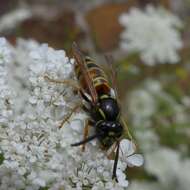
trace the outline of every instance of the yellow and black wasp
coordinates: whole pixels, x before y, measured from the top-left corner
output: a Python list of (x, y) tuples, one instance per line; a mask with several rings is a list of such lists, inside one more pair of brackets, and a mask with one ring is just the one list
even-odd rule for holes
[[(95, 134), (88, 137), (88, 132), (87, 126), (85, 130), (85, 135), (83, 140), (79, 142), (72, 144), (72, 146), (78, 146), (86, 143), (96, 138), (99, 139), (100, 143), (104, 149), (109, 149), (112, 145), (116, 144), (116, 149), (115, 158), (112, 177), (117, 180), (116, 172), (118, 159), (119, 155), (119, 143), (123, 136), (125, 132), (126, 126), (124, 122), (120, 116), (120, 109), (117, 98), (113, 93), (113, 90), (117, 91), (111, 88), (109, 84), (108, 78), (104, 71), (101, 67), (94, 63), (94, 62), (91, 58), (87, 56), (83, 56), (83, 55), (75, 43), (74, 43), (72, 48), (74, 57), (76, 62), (75, 65), (75, 71), (80, 87), (81, 87), (80, 92), (85, 101), (88, 102), (89, 106), (88, 108), (84, 107), (84, 109), (88, 112), (90, 116), (89, 121), (90, 125), (95, 128)], [(115, 86), (114, 75), (114, 71), (112, 68), (112, 78)]]
[[(86, 143), (96, 138), (98, 139), (103, 149), (108, 150), (113, 146), (114, 146), (112, 153), (116, 149), (114, 161), (113, 171), (112, 178), (117, 181), (116, 173), (118, 160), (119, 156), (119, 146), (120, 142), (124, 135), (127, 127), (124, 121), (121, 117), (120, 110), (116, 94), (116, 85), (114, 79), (114, 71), (111, 65), (110, 66), (112, 69), (112, 82), (115, 89), (110, 87), (108, 78), (103, 69), (99, 66), (88, 56), (84, 56), (75, 43), (73, 43), (72, 49), (75, 60), (74, 68), (76, 76), (78, 80), (78, 86), (70, 81), (63, 81), (63, 83), (69, 84), (76, 88), (82, 97), (85, 102), (82, 106), (83, 108), (90, 116), (84, 130), (84, 138), (81, 142), (74, 143), (70, 146), (78, 146), (83, 145), (83, 151)], [(88, 136), (89, 128), (90, 126), (94, 127), (95, 131), (94, 135)], [(60, 82), (58, 81), (49, 79), (47, 76), (45, 77), (53, 82)], [(127, 128), (127, 134), (131, 137)], [(72, 110), (75, 111), (77, 107)], [(87, 102), (88, 106), (85, 106)], [(65, 122), (63, 120), (62, 124)], [(115, 93), (112, 92), (115, 91)]]

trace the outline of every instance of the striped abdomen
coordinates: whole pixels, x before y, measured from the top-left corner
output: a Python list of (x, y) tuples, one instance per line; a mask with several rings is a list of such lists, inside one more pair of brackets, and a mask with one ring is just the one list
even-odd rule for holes
[[(110, 94), (110, 88), (109, 84), (108, 79), (104, 71), (97, 65), (94, 62), (90, 57), (85, 57), (85, 62), (87, 71), (89, 74), (98, 95), (100, 96), (104, 94)], [(85, 78), (82, 74), (80, 66), (76, 64), (75, 69), (76, 74), (80, 84), (83, 89), (86, 90), (87, 93), (89, 93), (88, 91), (87, 84), (85, 80)]]

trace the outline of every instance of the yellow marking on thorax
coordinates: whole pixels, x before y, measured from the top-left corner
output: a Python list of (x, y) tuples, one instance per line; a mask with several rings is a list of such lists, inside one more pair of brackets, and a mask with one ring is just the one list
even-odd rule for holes
[(98, 110), (100, 114), (103, 118), (104, 119), (106, 119), (106, 116), (102, 110), (102, 109), (99, 108)]
[(103, 95), (102, 96), (101, 94), (100, 99), (108, 98), (110, 97), (106, 94)]

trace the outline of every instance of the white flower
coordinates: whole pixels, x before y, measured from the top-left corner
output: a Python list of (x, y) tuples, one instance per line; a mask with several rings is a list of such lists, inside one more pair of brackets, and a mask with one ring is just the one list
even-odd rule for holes
[(135, 148), (136, 150), (135, 144), (131, 141), (130, 141), (127, 139), (123, 139), (120, 143), (120, 160), (127, 163), (126, 164), (130, 167), (135, 166), (139, 166), (143, 165), (144, 160), (143, 159), (142, 155), (138, 154), (134, 154), (135, 152)]
[(11, 96), (12, 98), (12, 93), (8, 85), (7, 68), (8, 63), (11, 61), (11, 52), (9, 44), (8, 44), (4, 38), (0, 38), (0, 124), (5, 125), (7, 125), (7, 123), (11, 117), (12, 115), (12, 111), (11, 107), (12, 105)]
[(118, 170), (117, 172), (117, 176), (119, 177), (117, 177), (119, 185), (122, 187), (128, 187), (129, 183), (128, 184), (128, 180), (126, 180), (126, 175), (120, 170)]
[(11, 52), (12, 51), (10, 51), (8, 43), (6, 42), (5, 38), (0, 38), (0, 47), (1, 45), (0, 54), (0, 64), (3, 65), (1, 64), (6, 64), (10, 61), (11, 55), (10, 56)]
[(146, 162), (145, 167), (148, 172), (154, 175), (158, 178), (161, 189), (167, 190), (168, 188), (176, 190), (179, 189), (188, 190), (190, 184), (189, 180), (190, 160), (182, 158), (182, 157), (179, 152), (160, 146), (157, 150), (150, 152), (145, 155), (146, 158)]
[(7, 30), (14, 28), (14, 27), (23, 21), (31, 17), (32, 15), (31, 10), (24, 8), (20, 8), (18, 9), (17, 9), (6, 14), (1, 17), (0, 22), (0, 30), (1, 32)]
[[(0, 151), (3, 156), (3, 162), (0, 166), (0, 189), (4, 190), (9, 189), (16, 189), (37, 190), (48, 187), (49, 189), (58, 190), (61, 188), (68, 189), (82, 189), (86, 187), (89, 189), (114, 189), (121, 190), (125, 189), (128, 184), (125, 173), (126, 167), (120, 167), (118, 175), (119, 184), (112, 179), (113, 160), (109, 160), (106, 155), (106, 152), (101, 149), (97, 140), (86, 144), (86, 149), (83, 153), (80, 147), (71, 147), (70, 145), (83, 139), (84, 120), (89, 116), (80, 109), (75, 112), (63, 126), (60, 130), (59, 127), (64, 118), (81, 99), (74, 93), (72, 88), (66, 85), (53, 83), (44, 79), (45, 74), (54, 79), (74, 79), (73, 65), (71, 60), (68, 58), (63, 50), (55, 50), (51, 48), (46, 44), (42, 45), (32, 41), (18, 40), (16, 47), (11, 47), (5, 40), (0, 38), (0, 116)], [(139, 165), (135, 157), (129, 156), (127, 162), (121, 154), (120, 165), (125, 165), (129, 163), (135, 165)], [(94, 132), (92, 128), (89, 135)], [(122, 145), (124, 152), (126, 147)]]
[(176, 28), (180, 28), (182, 25), (181, 21), (174, 15), (161, 8), (157, 9), (151, 6), (147, 6), (145, 11), (140, 10), (136, 8), (131, 9), (129, 13), (123, 14), (119, 19), (120, 22), (125, 28), (121, 36), (122, 40), (121, 44), (121, 48), (130, 52), (136, 52), (140, 53), (140, 57), (144, 63), (150, 65), (154, 65), (158, 63), (177, 63), (180, 58), (177, 52), (182, 46), (182, 41), (179, 33)]
[(150, 92), (145, 89), (135, 89), (135, 90), (131, 92), (129, 98), (127, 102), (128, 103), (128, 107), (129, 111), (133, 117), (135, 122), (138, 124), (138, 120), (141, 123), (142, 120), (147, 120), (147, 118), (149, 118), (155, 113), (157, 106), (155, 101), (154, 98)]
[(152, 128), (148, 128), (142, 125), (143, 126), (139, 126), (139, 129), (141, 130), (137, 130), (135, 133), (135, 135), (138, 140), (138, 143), (142, 146), (140, 146), (144, 153), (145, 152), (151, 151), (155, 149), (157, 149), (155, 148), (159, 146), (159, 138), (156, 134)]

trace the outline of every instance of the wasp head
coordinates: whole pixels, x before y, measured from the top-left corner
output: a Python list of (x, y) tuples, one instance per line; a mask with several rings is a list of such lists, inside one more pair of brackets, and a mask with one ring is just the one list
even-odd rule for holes
[(115, 121), (102, 121), (98, 123), (96, 127), (96, 133), (101, 135), (98, 136), (98, 137), (101, 143), (104, 147), (110, 147), (116, 140), (120, 138), (123, 132), (123, 128), (121, 124), (119, 122)]

